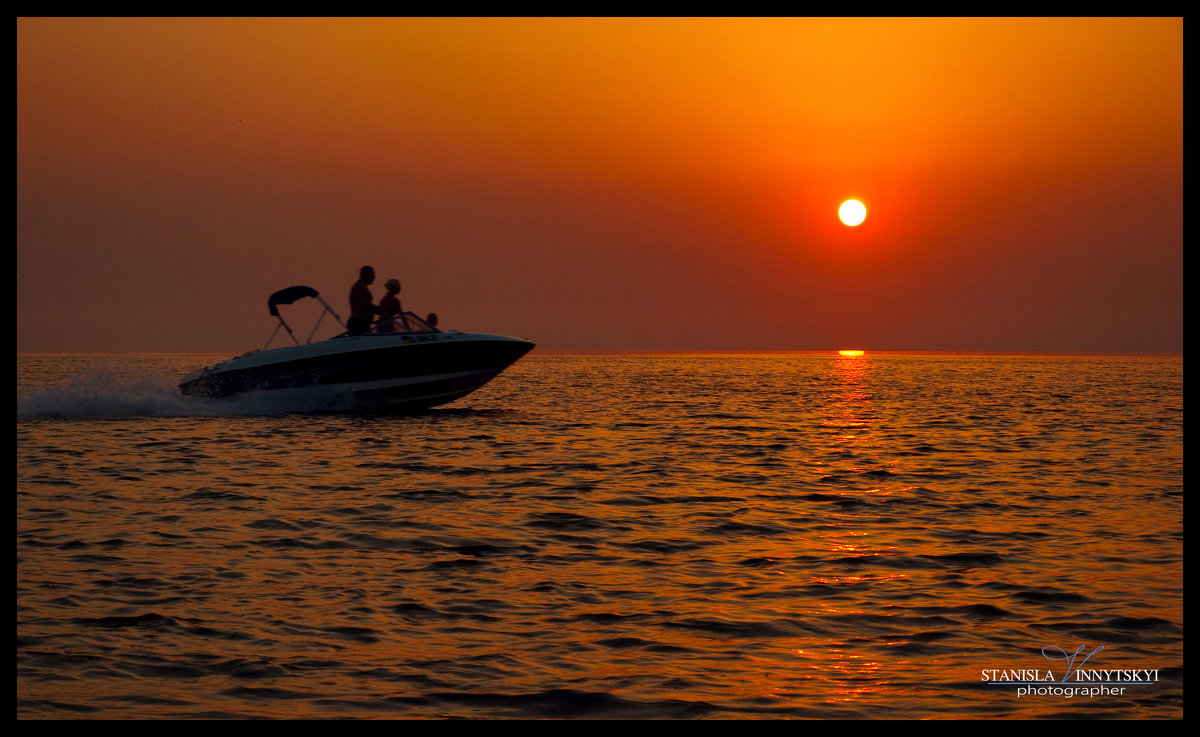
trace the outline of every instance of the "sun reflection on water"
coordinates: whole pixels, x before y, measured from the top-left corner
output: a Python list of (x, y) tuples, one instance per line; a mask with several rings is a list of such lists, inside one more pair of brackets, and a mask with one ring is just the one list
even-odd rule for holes
[(838, 447), (829, 449), (832, 453), (853, 460), (864, 450), (864, 445), (875, 445), (867, 442), (871, 428), (879, 420), (873, 405), (873, 395), (869, 388), (868, 380), (872, 365), (871, 359), (861, 356), (843, 356), (835, 358), (832, 365), (830, 402), (823, 407), (821, 421), (822, 426), (832, 432)]

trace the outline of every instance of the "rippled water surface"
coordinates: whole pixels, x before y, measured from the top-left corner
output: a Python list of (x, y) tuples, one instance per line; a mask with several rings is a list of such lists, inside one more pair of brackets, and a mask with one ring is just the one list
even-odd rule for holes
[[(272, 407), (183, 401), (172, 382), (213, 357), (18, 355), (17, 478), (17, 718), (1018, 718), (1041, 717), (1178, 718), (1182, 716), (1183, 361), (1181, 357), (870, 355), (854, 359), (812, 354), (555, 356), (533, 353), (480, 391), (448, 407), (415, 416), (310, 416)], [(1108, 694), (1022, 693), (995, 671), (1053, 683), (1089, 670), (1110, 670)]]

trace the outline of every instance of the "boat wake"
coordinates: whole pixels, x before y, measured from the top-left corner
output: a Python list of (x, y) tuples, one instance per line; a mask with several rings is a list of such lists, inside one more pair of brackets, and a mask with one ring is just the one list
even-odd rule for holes
[(77, 375), (61, 383), (17, 398), (17, 419), (115, 419), (139, 417), (238, 416), (282, 415), (295, 413), (340, 411), (343, 399), (318, 390), (291, 393), (286, 396), (247, 396), (225, 399), (210, 399), (181, 395), (174, 377), (153, 375), (120, 377), (108, 369), (94, 369)]

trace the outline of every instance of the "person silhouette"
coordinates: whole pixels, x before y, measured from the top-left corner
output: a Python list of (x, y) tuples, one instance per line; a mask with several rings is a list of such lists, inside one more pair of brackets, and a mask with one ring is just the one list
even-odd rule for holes
[(385, 323), (402, 312), (402, 307), (398, 297), (401, 286), (397, 279), (388, 279), (384, 285), (387, 292), (381, 299), (378, 308), (380, 332), (396, 332), (398, 327), (396, 322)]
[(347, 328), (351, 335), (360, 335), (368, 331), (374, 317), (379, 311), (373, 302), (372, 294), (368, 288), (375, 280), (375, 273), (372, 266), (363, 266), (360, 270), (359, 280), (352, 286), (349, 296), (351, 315), (347, 323)]

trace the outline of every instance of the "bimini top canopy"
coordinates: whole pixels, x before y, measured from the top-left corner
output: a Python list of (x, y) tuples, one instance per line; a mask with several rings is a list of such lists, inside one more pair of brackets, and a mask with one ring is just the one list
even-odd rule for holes
[(277, 306), (281, 304), (291, 304), (296, 301), (303, 298), (316, 298), (319, 296), (316, 290), (306, 286), (293, 286), (278, 291), (271, 295), (268, 301), (269, 311), (272, 316), (280, 317)]
[(277, 291), (268, 298), (268, 306), (270, 314), (278, 319), (278, 323), (264, 350), (269, 347), (280, 327), (285, 328), (296, 344), (300, 345), (299, 341), (278, 311), (278, 305), (291, 304), (299, 299), (310, 298), (316, 299), (324, 308), (318, 317), (308, 338), (310, 343), (326, 313), (330, 313), (338, 323), (345, 327), (337, 313), (321, 298), (315, 289), (305, 286), (293, 286)]

